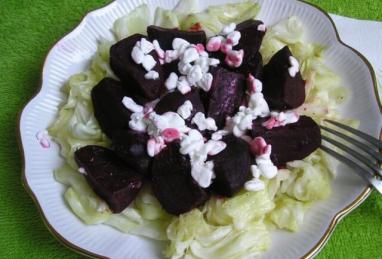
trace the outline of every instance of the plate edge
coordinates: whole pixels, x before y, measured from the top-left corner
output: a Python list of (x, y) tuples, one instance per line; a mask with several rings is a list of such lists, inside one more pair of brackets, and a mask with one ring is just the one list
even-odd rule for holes
[[(40, 216), (45, 226), (54, 238), (71, 250), (82, 255), (95, 258), (109, 258), (82, 248), (69, 241), (59, 234), (47, 219), (34, 192), (30, 187), (26, 178), (25, 171), (25, 158), (21, 135), (21, 119), (25, 109), (41, 92), (43, 84), (43, 80), (44, 68), (47, 62), (49, 54), (50, 54), (55, 46), (63, 39), (68, 36), (80, 27), (81, 25), (91, 13), (108, 7), (118, 2), (118, 0), (116, 0), (92, 10), (83, 15), (80, 22), (71, 30), (62, 37), (56, 41), (48, 51), (42, 66), (41, 75), (39, 85), (40, 85), (33, 96), (28, 100), (18, 113), (18, 117), (16, 127), (17, 134), (16, 135), (18, 145), (21, 156), (22, 167), (21, 172), (21, 182), (23, 187), (35, 204), (38, 210)], [(328, 241), (336, 226), (343, 218), (356, 208), (371, 194), (371, 187), (366, 187), (364, 191), (352, 202), (335, 214), (324, 234), (315, 246), (313, 246), (305, 255), (300, 258), (304, 259), (313, 258), (324, 246)], [(382, 106), (380, 98), (379, 100), (378, 86), (375, 72), (370, 62), (357, 50), (343, 42), (340, 37), (334, 22), (327, 12), (320, 7), (305, 0), (294, 0), (296, 1), (310, 6), (326, 16), (326, 17), (330, 22), (335, 32), (335, 35), (338, 43), (349, 49), (362, 59), (362, 60), (368, 68), (373, 82), (374, 92), (381, 114), (382, 112)], [(381, 130), (380, 138), (382, 141), (382, 128)]]
[(91, 13), (108, 7), (118, 2), (118, 0), (115, 0), (111, 2), (103, 5), (97, 8), (92, 9), (84, 14), (81, 18), (78, 24), (77, 24), (65, 34), (53, 43), (46, 53), (42, 67), (41, 72), (40, 79), (38, 84), (39, 86), (31, 97), (26, 101), (24, 106), (19, 110), (17, 115), (16, 132), (16, 138), (21, 160), (21, 183), (25, 191), (30, 197), (34, 203), (37, 208), (38, 214), (46, 228), (49, 232), (59, 243), (63, 245), (70, 250), (81, 255), (91, 258), (110, 259), (110, 258), (90, 251), (82, 248), (76, 245), (65, 238), (58, 232), (55, 229), (49, 222), (35, 194), (31, 188), (26, 178), (25, 169), (25, 154), (21, 134), (21, 120), (24, 112), (28, 105), (32, 103), (41, 92), (44, 80), (44, 69), (47, 63), (49, 55), (50, 55), (59, 42), (74, 32), (84, 23)]
[[(365, 201), (370, 194), (372, 190), (370, 187), (366, 187), (364, 191), (352, 202), (336, 213), (332, 219), (324, 234), (318, 242), (318, 243), (311, 248), (301, 259), (307, 259), (314, 258), (321, 250), (329, 240), (337, 225), (340, 221), (352, 211)], [(365, 64), (368, 68), (373, 82), (374, 92), (377, 103), (379, 107), (380, 113), (382, 113), (382, 106), (380, 98), (379, 99), (378, 85), (374, 69), (371, 64), (366, 58), (366, 57), (357, 50), (342, 41), (336, 26), (333, 20), (330, 16), (325, 10), (318, 6), (314, 4), (310, 3), (305, 0), (295, 0), (307, 5), (315, 9), (324, 15), (328, 20), (331, 24), (335, 32), (336, 40), (337, 38), (338, 43), (349, 49), (359, 57), (360, 57)], [(380, 131), (380, 140), (382, 140), (382, 128)]]

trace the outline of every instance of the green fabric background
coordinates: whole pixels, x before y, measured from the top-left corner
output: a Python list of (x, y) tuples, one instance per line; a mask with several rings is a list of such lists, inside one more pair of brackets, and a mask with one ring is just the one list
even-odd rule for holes
[[(81, 258), (81, 256), (73, 252), (62, 245), (51, 235), (45, 227), (32, 200), (24, 190), (20, 182), (21, 162), (16, 137), (18, 113), (40, 86), (41, 71), (43, 62), (48, 51), (54, 43), (78, 24), (84, 14), (90, 10), (98, 8), (108, 2), (108, 0), (88, 0), (84, 1), (72, 0), (0, 0), (0, 151), (0, 258)], [(382, 258), (382, 199), (374, 192), (363, 204), (340, 223), (327, 245), (317, 258)], [(382, 0), (310, 0), (330, 12), (357, 18), (382, 20)]]

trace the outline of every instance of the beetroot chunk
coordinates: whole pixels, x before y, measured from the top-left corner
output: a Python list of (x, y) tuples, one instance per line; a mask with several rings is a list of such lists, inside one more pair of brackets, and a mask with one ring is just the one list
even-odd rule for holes
[(125, 90), (120, 82), (110, 78), (105, 78), (97, 84), (92, 90), (91, 94), (94, 111), (95, 116), (103, 132), (110, 138), (114, 131), (124, 129), (129, 129), (129, 123), (131, 112), (123, 105), (122, 100), (124, 96), (128, 96), (126, 89)]
[(289, 59), (292, 55), (288, 47), (286, 46), (275, 54), (264, 68), (263, 73), (263, 82), (264, 86), (263, 91), (265, 98), (271, 109), (284, 110), (297, 108), (305, 102), (305, 83), (299, 71), (294, 77), (291, 77), (288, 71), (290, 64)]
[(125, 209), (134, 199), (137, 195), (142, 186), (142, 175), (129, 167), (110, 150), (103, 147), (95, 146), (87, 146), (82, 148), (81, 148), (75, 152), (75, 159), (79, 167), (84, 169), (86, 178), (90, 185), (97, 195), (104, 199), (114, 213), (118, 213)]
[(179, 143), (172, 142), (159, 154), (154, 158), (151, 172), (152, 178), (152, 186), (154, 194), (167, 212), (171, 214), (178, 215), (189, 211), (205, 203), (208, 198), (207, 192), (198, 185), (193, 179), (191, 175), (191, 166), (189, 158), (179, 153)]
[(155, 80), (151, 80), (145, 79), (145, 75), (147, 72), (141, 64), (136, 64), (131, 55), (133, 48), (137, 42), (146, 37), (139, 34), (135, 34), (120, 41), (111, 47), (110, 52), (110, 64), (113, 71), (124, 83), (126, 87), (148, 99), (151, 100), (158, 98), (164, 90), (164, 83), (165, 79), (164, 73), (157, 54), (154, 50), (149, 53), (157, 62), (153, 70), (159, 73), (159, 78)]
[(202, 102), (200, 97), (199, 90), (195, 89), (192, 90), (192, 91), (184, 95), (178, 91), (175, 91), (168, 94), (162, 98), (160, 102), (156, 105), (155, 109), (156, 113), (161, 114), (162, 114), (169, 111), (176, 112), (179, 107), (184, 104), (185, 101), (189, 100), (192, 104), (193, 105), (193, 109), (191, 113), (191, 116), (186, 121), (190, 121), (197, 112), (201, 112), (204, 113), (204, 106)]
[(141, 174), (144, 175), (148, 175), (152, 159), (147, 153), (147, 142), (149, 138), (147, 134), (130, 130), (121, 130), (114, 133), (112, 137), (112, 147), (117, 156), (121, 158), (124, 162)]
[(212, 189), (216, 194), (228, 197), (231, 197), (243, 187), (245, 182), (249, 179), (250, 173), (251, 157), (250, 153), (249, 146), (245, 141), (232, 135), (228, 135), (223, 138), (223, 140), (227, 145), (223, 151), (216, 155), (211, 158), (214, 163), (214, 170), (216, 177), (213, 182)]
[(256, 79), (262, 79), (263, 69), (263, 61), (262, 56), (259, 51), (255, 54), (249, 54), (248, 56), (244, 56), (243, 63), (238, 69), (238, 72), (242, 73), (244, 75), (252, 74)]
[(252, 133), (252, 137), (262, 137), (268, 144), (272, 145), (271, 160), (277, 166), (284, 166), (288, 161), (300, 160), (306, 157), (316, 150), (321, 144), (321, 135), (319, 126), (314, 121), (312, 118), (305, 116), (301, 116), (298, 122), (281, 127), (277, 127), (269, 130), (261, 125), (266, 119), (256, 120), (253, 124)]
[[(241, 33), (241, 37), (239, 43), (235, 48), (236, 49), (243, 49), (244, 51), (244, 58), (250, 56), (250, 55), (254, 55), (259, 52), (260, 47), (264, 36), (266, 32), (258, 29), (260, 25), (264, 25), (262, 21), (250, 19), (245, 21), (241, 23), (236, 26), (236, 30), (240, 32)], [(247, 62), (242, 62), (245, 63)]]
[(211, 68), (210, 71), (213, 76), (213, 80), (212, 85), (210, 90), (207, 94), (206, 103), (207, 116), (212, 118), (216, 120), (216, 125), (220, 128), (224, 126), (225, 124), (226, 117), (234, 115), (238, 109), (244, 97), (245, 90), (246, 86), (246, 81), (244, 76), (240, 74), (228, 71), (226, 69), (219, 67)]
[(187, 41), (192, 44), (196, 44), (200, 43), (204, 45), (206, 44), (206, 35), (204, 31), (182, 31), (175, 28), (173, 29), (168, 29), (152, 25), (147, 27), (148, 38), (152, 41), (156, 39), (159, 43), (162, 49), (167, 50), (172, 49), (172, 43), (175, 38), (181, 38)]

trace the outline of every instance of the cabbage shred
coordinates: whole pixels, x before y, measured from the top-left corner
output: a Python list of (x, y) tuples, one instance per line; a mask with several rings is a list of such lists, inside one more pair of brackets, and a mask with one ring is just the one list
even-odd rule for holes
[[(110, 146), (109, 141), (102, 132), (94, 116), (90, 94), (93, 87), (105, 76), (115, 77), (109, 65), (109, 51), (113, 42), (101, 42), (88, 71), (72, 76), (63, 90), (68, 97), (48, 133), (61, 145), (61, 154), (67, 163), (54, 171), (56, 180), (68, 186), (65, 195), (65, 200), (73, 212), (86, 224), (106, 224), (127, 233), (144, 236), (157, 240), (167, 241), (168, 245), (164, 252), (166, 257), (177, 258), (240, 258), (257, 255), (267, 250), (271, 242), (269, 232), (275, 228), (297, 232), (303, 221), (305, 212), (313, 202), (327, 198), (331, 193), (332, 162), (319, 150), (303, 160), (288, 163), (286, 169), (280, 169), (276, 178), (269, 180), (263, 179), (266, 185), (265, 190), (258, 192), (248, 192), (243, 190), (232, 198), (223, 198), (212, 197), (204, 206), (177, 217), (167, 214), (162, 208), (147, 186), (141, 191), (135, 201), (120, 214), (112, 214), (106, 204), (92, 191), (83, 175), (79, 173), (74, 158), (74, 151), (83, 146), (90, 145)], [(281, 48), (288, 45), (295, 57), (299, 60), (303, 77), (307, 82), (307, 101), (298, 112), (312, 117), (320, 124), (326, 117), (354, 125), (358, 122), (351, 120), (342, 120), (339, 115), (338, 106), (347, 99), (348, 94), (337, 75), (323, 63), (324, 47), (306, 42), (304, 25), (295, 17), (291, 17), (269, 28), (260, 50), (265, 63)], [(225, 24), (233, 22), (237, 23), (255, 17), (259, 10), (258, 4), (247, 2), (209, 7), (206, 11), (198, 13), (198, 0), (181, 0), (173, 11), (157, 8), (154, 20), (156, 25), (171, 28), (180, 26), (184, 30), (199, 22), (209, 35), (217, 34)], [(142, 5), (128, 15), (119, 19), (115, 22), (113, 30), (117, 40), (138, 32), (145, 34), (147, 25), (151, 24), (148, 5)]]

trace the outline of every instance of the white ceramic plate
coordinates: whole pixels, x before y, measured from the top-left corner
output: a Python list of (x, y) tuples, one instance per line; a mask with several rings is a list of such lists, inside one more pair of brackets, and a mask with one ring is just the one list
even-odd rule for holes
[[(41, 91), (25, 106), (20, 119), (20, 134), (25, 164), (23, 179), (26, 188), (35, 200), (50, 231), (64, 243), (79, 252), (98, 257), (121, 258), (160, 258), (163, 244), (122, 233), (108, 226), (86, 226), (72, 213), (63, 200), (64, 186), (56, 182), (53, 177), (53, 170), (63, 163), (59, 155), (59, 147), (54, 143), (50, 149), (43, 149), (38, 143), (35, 136), (37, 132), (48, 127), (57, 115), (58, 109), (65, 97), (59, 91), (69, 76), (85, 69), (96, 50), (98, 38), (112, 38), (110, 30), (114, 21), (146, 1), (153, 10), (157, 6), (171, 8), (176, 4), (176, 0), (118, 0), (103, 8), (89, 13), (77, 28), (58, 42), (51, 50), (44, 64)], [(382, 121), (379, 107), (375, 96), (376, 80), (370, 64), (358, 53), (341, 43), (333, 23), (327, 14), (309, 4), (296, 0), (257, 0), (261, 5), (260, 19), (269, 25), (293, 15), (298, 16), (308, 28), (310, 40), (329, 47), (326, 53), (327, 64), (343, 78), (343, 85), (350, 88), (353, 94), (349, 104), (343, 107), (347, 117), (356, 118), (361, 121), (361, 130), (379, 137)], [(333, 193), (328, 200), (316, 204), (308, 213), (303, 227), (299, 233), (290, 233), (279, 231), (272, 234), (273, 242), (268, 252), (264, 254), (263, 258), (289, 258), (312, 257), (322, 248), (339, 220), (357, 206), (366, 198), (370, 191), (366, 184), (347, 167), (340, 166), (337, 178), (333, 181)], [(201, 0), (202, 8), (209, 5), (234, 2), (238, 0)]]

